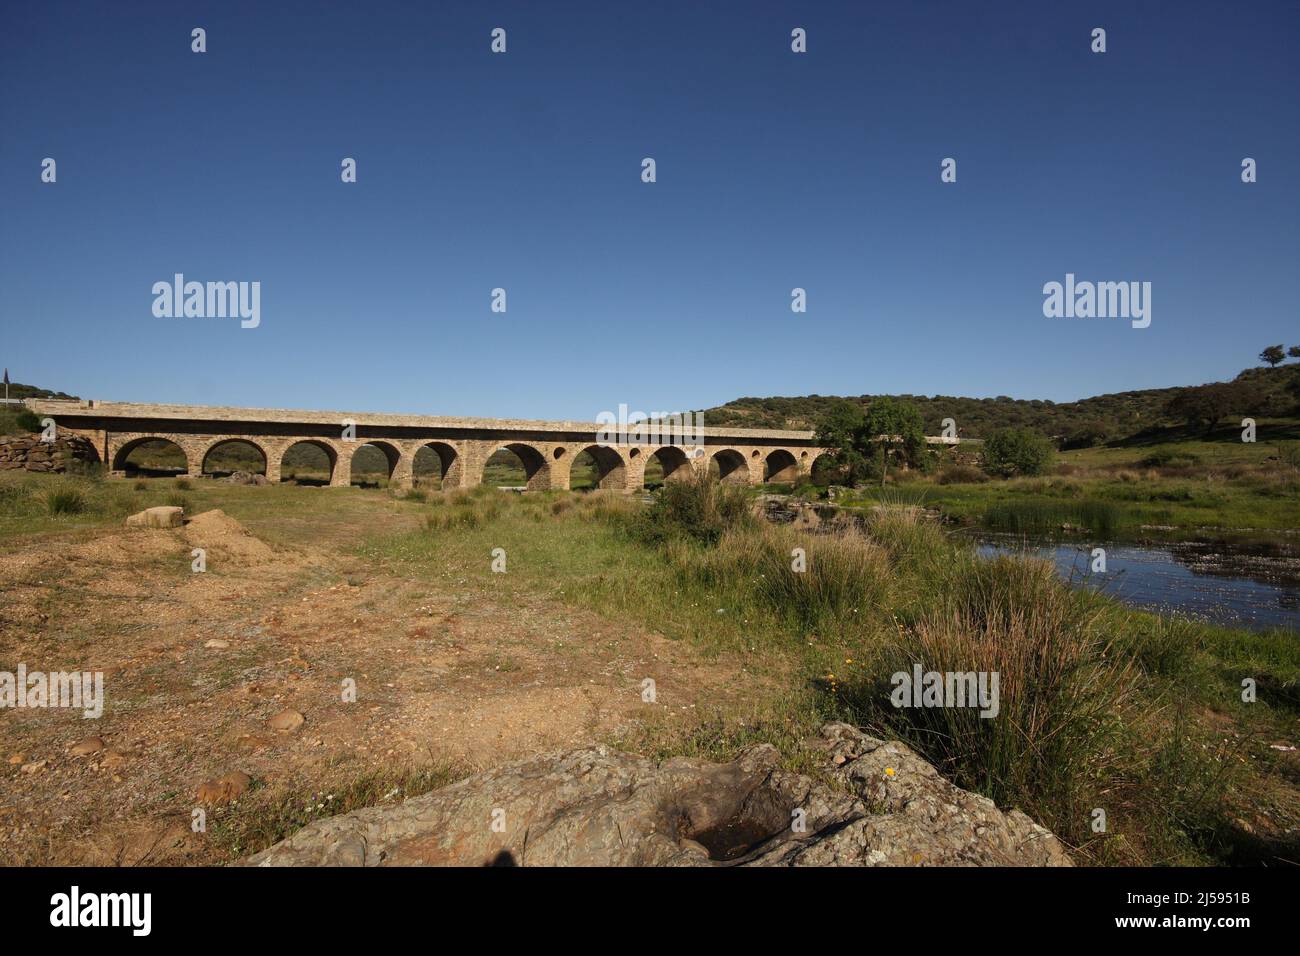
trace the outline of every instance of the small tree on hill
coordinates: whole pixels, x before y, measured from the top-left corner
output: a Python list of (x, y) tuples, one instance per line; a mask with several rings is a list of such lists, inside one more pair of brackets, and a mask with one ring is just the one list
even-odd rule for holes
[(1183, 389), (1168, 402), (1165, 408), (1166, 414), (1208, 434), (1228, 415), (1244, 415), (1255, 413), (1263, 403), (1263, 397), (1259, 390), (1246, 383), (1235, 382), (1231, 383), (1216, 383)]
[(1288, 349), (1287, 354), (1291, 357), (1300, 359), (1300, 345), (1295, 345), (1297, 346), (1292, 346)]
[(1284, 360), (1286, 356), (1286, 352), (1282, 343), (1264, 348), (1259, 355), (1260, 361), (1270, 365), (1270, 367), (1275, 367)]

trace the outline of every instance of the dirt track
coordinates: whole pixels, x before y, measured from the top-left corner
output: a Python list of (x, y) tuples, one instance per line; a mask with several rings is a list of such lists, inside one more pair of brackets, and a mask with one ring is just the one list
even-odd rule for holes
[[(644, 717), (691, 722), (697, 699), (727, 695), (728, 668), (691, 660), (689, 649), (647, 631), (537, 597), (500, 605), (469, 580), (450, 587), (373, 572), (345, 549), (361, 530), (341, 518), (319, 526), (309, 546), (270, 545), (219, 512), (210, 512), (175, 530), (108, 529), (32, 540), (0, 555), (0, 669), (103, 671), (106, 701), (103, 718), (91, 721), (65, 709), (17, 709), (1, 713), (0, 857), (11, 863), (158, 864), (219, 862), (226, 857), (206, 835), (190, 832), (200, 783), (237, 770), (271, 792), (325, 794), (348, 778), (399, 765), (453, 764), (468, 770), (492, 766), (523, 754), (599, 740)], [(306, 722), (292, 733), (272, 730), (267, 720), (285, 709), (299, 711)], [(191, 549), (206, 549), (208, 573), (190, 572)], [(105, 746), (84, 757), (69, 749), (91, 735)], [(657, 680), (658, 704), (641, 701), (641, 680)], [(356, 683), (357, 702), (343, 701), (344, 679)], [(388, 515), (394, 529), (416, 518)]]

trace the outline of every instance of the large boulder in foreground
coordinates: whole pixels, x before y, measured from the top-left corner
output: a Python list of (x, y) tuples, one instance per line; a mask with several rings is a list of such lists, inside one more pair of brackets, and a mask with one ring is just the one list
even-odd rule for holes
[(244, 861), (245, 865), (631, 865), (635, 866), (792, 865), (1071, 865), (1059, 840), (1019, 811), (1001, 812), (990, 800), (955, 787), (905, 745), (874, 739), (845, 724), (827, 724), (815, 744), (824, 752), (832, 787), (777, 767), (778, 752), (769, 745), (755, 746), (727, 765), (680, 757), (660, 763), (599, 747), (537, 757), (489, 771), (394, 806), (369, 808), (312, 823), (289, 838)]

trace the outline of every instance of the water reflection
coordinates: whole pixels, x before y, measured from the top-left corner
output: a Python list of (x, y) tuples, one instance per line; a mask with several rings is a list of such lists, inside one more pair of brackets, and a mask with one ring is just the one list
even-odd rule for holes
[[(980, 553), (987, 556), (1002, 553), (1029, 553), (1051, 559), (1064, 577), (1079, 585), (1096, 588), (1131, 605), (1169, 615), (1182, 615), (1213, 623), (1262, 630), (1278, 626), (1300, 630), (1300, 558), (1286, 548), (1235, 548), (1224, 543), (1173, 543), (1154, 547), (1118, 543), (1080, 544), (1028, 540), (1014, 536), (982, 534), (977, 539)], [(1095, 547), (1106, 548), (1106, 574), (1091, 574), (1091, 551)]]

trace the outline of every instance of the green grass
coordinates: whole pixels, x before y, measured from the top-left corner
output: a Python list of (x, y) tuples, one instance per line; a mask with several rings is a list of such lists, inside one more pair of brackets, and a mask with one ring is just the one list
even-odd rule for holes
[(336, 771), (343, 782), (326, 793), (272, 791), (256, 782), (235, 804), (211, 808), (208, 812), (208, 837), (219, 849), (233, 858), (258, 852), (291, 835), (302, 827), (319, 819), (371, 806), (391, 804), (441, 788), (466, 776), (468, 771), (449, 764), (438, 764), (433, 766), (401, 767), (351, 774), (345, 766)]

